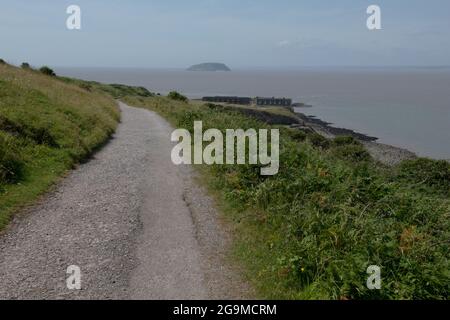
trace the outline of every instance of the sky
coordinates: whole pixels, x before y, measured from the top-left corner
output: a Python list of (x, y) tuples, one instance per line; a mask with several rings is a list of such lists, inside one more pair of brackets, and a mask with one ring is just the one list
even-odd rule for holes
[[(193, 64), (205, 62), (223, 62), (233, 68), (281, 68), (315, 66), (450, 66), (450, 0), (440, 0), (241, 0), (0, 0), (0, 58), (16, 64), (26, 61), (34, 65), (48, 65), (58, 67), (131, 67), (158, 68), (185, 68)], [(66, 10), (69, 5), (78, 5), (81, 9), (81, 30), (68, 30), (66, 26), (67, 15)], [(367, 30), (366, 21), (369, 16), (366, 11), (368, 6), (376, 4), (381, 8), (381, 30)]]

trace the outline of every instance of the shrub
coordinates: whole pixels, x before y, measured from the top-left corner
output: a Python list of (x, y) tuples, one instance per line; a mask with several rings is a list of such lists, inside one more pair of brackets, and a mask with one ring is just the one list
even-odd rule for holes
[(181, 94), (175, 91), (171, 91), (168, 95), (168, 98), (179, 101), (186, 102), (188, 101), (188, 98)]
[(398, 177), (409, 182), (410, 183), (428, 186), (441, 190), (445, 193), (450, 193), (450, 163), (444, 160), (434, 160), (423, 158), (418, 158), (420, 159), (406, 160), (401, 163), (398, 168)]
[(302, 142), (306, 140), (307, 136), (307, 135), (305, 132), (298, 129), (292, 129), (288, 128), (286, 129), (282, 129), (282, 134), (286, 133), (289, 137), (295, 141)]
[(39, 71), (44, 74), (50, 76), (56, 76), (55, 72), (50, 68), (46, 66), (44, 66), (40, 68)]
[(314, 133), (310, 135), (309, 134), (308, 138), (311, 144), (317, 147), (319, 147), (325, 149), (329, 148), (330, 146), (330, 140), (317, 133)]
[(350, 145), (361, 145), (361, 143), (353, 137), (351, 136), (339, 136), (333, 139), (333, 144), (337, 146)]
[(360, 161), (367, 161), (371, 159), (371, 157), (369, 153), (364, 147), (364, 146), (357, 144), (345, 144), (347, 145), (342, 145), (334, 147), (332, 151), (333, 154), (338, 157), (342, 159), (359, 162)]
[(135, 87), (134, 90), (135, 88), (136, 95), (143, 97), (152, 97), (155, 95), (146, 88), (144, 87)]
[(31, 67), (29, 63), (25, 62), (21, 64), (21, 68), (24, 69), (31, 69)]
[(2, 59), (0, 59), (0, 64), (6, 64), (6, 62)]
[(0, 186), (4, 184), (9, 183), (16, 182), (20, 177), (22, 172), (23, 166), (22, 162), (20, 158), (19, 153), (16, 147), (12, 142), (8, 135), (4, 134), (0, 130)]

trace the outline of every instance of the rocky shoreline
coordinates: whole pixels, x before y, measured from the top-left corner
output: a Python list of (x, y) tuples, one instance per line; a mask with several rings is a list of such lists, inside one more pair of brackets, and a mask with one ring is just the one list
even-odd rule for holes
[(378, 138), (356, 132), (350, 129), (333, 127), (330, 123), (324, 121), (313, 116), (309, 116), (295, 111), (295, 116), (301, 120), (301, 124), (293, 124), (292, 127), (306, 127), (323, 136), (331, 139), (337, 136), (351, 136), (361, 141), (367, 150), (374, 159), (386, 165), (393, 166), (404, 160), (417, 158), (416, 154), (406, 149), (380, 143), (376, 142)]
[(264, 108), (246, 108), (241, 106), (217, 103), (206, 104), (211, 108), (218, 108), (234, 110), (251, 117), (272, 125), (283, 125), (305, 131), (311, 131), (321, 135), (329, 139), (332, 139), (338, 136), (351, 136), (357, 139), (363, 144), (374, 159), (388, 166), (393, 166), (404, 160), (417, 158), (416, 154), (406, 149), (380, 143), (376, 142), (379, 138), (363, 134), (350, 129), (334, 127), (331, 123), (322, 120), (314, 116), (308, 116), (299, 112), (295, 112), (291, 107), (290, 112), (282, 113), (276, 113)]
[(356, 138), (361, 141), (365, 141), (368, 142), (373, 141), (377, 141), (378, 138), (363, 134), (350, 129), (333, 127), (330, 122), (326, 122), (314, 116), (308, 116), (304, 114), (300, 113), (295, 113), (296, 116), (300, 118), (303, 122), (307, 123), (311, 126), (316, 126), (321, 128), (321, 130), (325, 131), (329, 134), (336, 136), (340, 136), (344, 135), (348, 136), (352, 136)]

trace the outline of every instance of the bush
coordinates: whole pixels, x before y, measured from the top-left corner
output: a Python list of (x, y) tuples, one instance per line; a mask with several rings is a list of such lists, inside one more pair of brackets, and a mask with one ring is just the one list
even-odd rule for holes
[(25, 62), (21, 64), (21, 68), (24, 69), (31, 69), (31, 67), (29, 63)]
[(345, 144), (347, 145), (342, 145), (334, 147), (332, 151), (333, 154), (338, 157), (345, 160), (356, 161), (356, 162), (363, 161), (367, 161), (371, 159), (371, 157), (369, 153), (364, 147), (364, 146), (356, 144)]
[(361, 143), (353, 137), (351, 136), (339, 136), (335, 138), (334, 137), (333, 144), (337, 146), (350, 145), (361, 145)]
[(282, 129), (282, 134), (286, 133), (289, 137), (295, 141), (302, 142), (306, 141), (307, 135), (305, 132), (298, 129), (285, 128), (287, 129)]
[(2, 59), (0, 59), (0, 64), (6, 64), (6, 62)]
[(168, 98), (179, 101), (186, 102), (188, 101), (188, 98), (181, 94), (175, 91), (171, 91), (168, 95)]
[(17, 181), (20, 177), (22, 172), (23, 166), (22, 162), (20, 158), (19, 153), (17, 149), (7, 134), (3, 134), (0, 130), (0, 186), (8, 183), (12, 183)]
[(428, 186), (441, 190), (445, 193), (450, 194), (450, 163), (444, 160), (434, 160), (423, 158), (403, 161), (398, 168), (398, 177), (410, 183)]
[(318, 147), (325, 149), (329, 148), (330, 146), (330, 140), (317, 133), (312, 133), (314, 134), (309, 135), (308, 140), (309, 138), (310, 143), (315, 146)]
[(136, 95), (143, 97), (152, 97), (155, 95), (146, 88), (144, 87), (134, 87), (134, 89), (136, 93)]
[(56, 76), (55, 72), (50, 68), (46, 66), (44, 66), (40, 68), (39, 71), (44, 74), (50, 76)]

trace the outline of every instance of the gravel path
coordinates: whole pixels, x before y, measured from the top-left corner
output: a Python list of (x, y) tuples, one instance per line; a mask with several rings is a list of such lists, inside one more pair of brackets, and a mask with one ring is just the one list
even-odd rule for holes
[[(122, 112), (122, 121), (113, 139), (87, 163), (75, 170), (52, 192), (25, 213), (16, 218), (0, 239), (0, 299), (233, 299), (248, 298), (253, 295), (247, 284), (239, 278), (237, 270), (225, 261), (230, 243), (229, 234), (205, 192), (194, 180), (195, 175), (190, 168), (174, 166), (169, 158), (172, 145), (170, 141), (171, 128), (165, 121), (153, 112), (120, 104)], [(82, 290), (69, 290), (66, 285), (67, 267), (71, 265), (79, 265), (82, 275)]]

